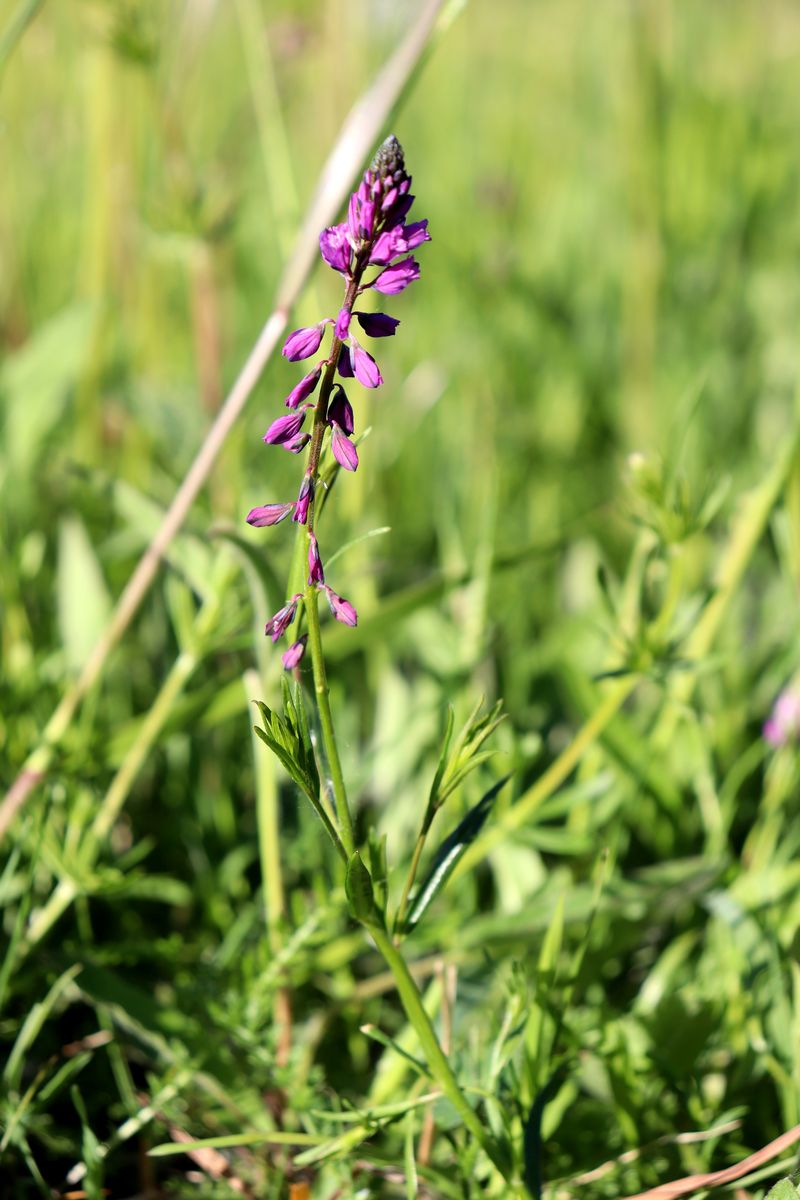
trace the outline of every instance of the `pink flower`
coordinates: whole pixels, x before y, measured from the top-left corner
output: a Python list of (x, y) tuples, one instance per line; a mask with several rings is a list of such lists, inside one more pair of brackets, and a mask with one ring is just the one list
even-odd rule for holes
[(770, 717), (765, 723), (763, 729), (763, 736), (770, 745), (777, 748), (800, 736), (800, 693), (788, 687), (780, 694), (775, 703)]
[(310, 395), (315, 391), (321, 375), (321, 367), (317, 367), (315, 370), (304, 376), (286, 398), (285, 405), (290, 408), (295, 408)]
[(309, 508), (314, 496), (314, 484), (312, 479), (309, 475), (305, 475), (303, 480), (295, 507), (295, 511), (293, 517), (293, 521), (303, 524), (307, 523)]
[(351, 435), (354, 431), (354, 417), (352, 407), (343, 388), (340, 384), (334, 384), (334, 390), (335, 394), (328, 407), (328, 420), (330, 424), (336, 423), (346, 434)]
[(262, 527), (275, 525), (282, 522), (295, 506), (293, 502), (282, 504), (273, 504), (255, 508), (250, 511), (246, 519), (247, 523), (255, 527)]
[(420, 274), (419, 265), (414, 258), (410, 257), (384, 269), (371, 285), (376, 290), (384, 294), (396, 294), (402, 291), (412, 282), (418, 279)]
[(354, 313), (367, 336), (375, 338), (394, 336), (400, 321), (384, 313), (367, 313), (358, 311)]
[(342, 431), (336, 422), (331, 422), (331, 446), (334, 457), (341, 467), (354, 473), (358, 466), (358, 456), (356, 447)]
[(346, 340), (348, 333), (351, 319), (351, 315), (347, 308), (342, 308), (338, 315), (334, 331), (335, 337), (342, 341)]
[(265, 443), (282, 445), (292, 442), (296, 437), (305, 421), (307, 408), (290, 413), (275, 420), (270, 426), (262, 439)]
[(308, 635), (304, 634), (300, 639), (292, 644), (282, 655), (282, 664), (286, 670), (292, 670), (298, 665), (304, 656)]
[(298, 593), (267, 622), (265, 628), (265, 635), (270, 636), (275, 643), (279, 638), (294, 621), (298, 603), (302, 598), (302, 594)]
[(331, 612), (335, 619), (348, 626), (355, 627), (358, 621), (357, 612), (352, 604), (338, 595), (327, 585), (324, 589), (326, 593)]
[(309, 572), (308, 583), (320, 585), (324, 584), (324, 572), (322, 562), (316, 537), (313, 532), (309, 532), (309, 537), (308, 560)]
[(369, 388), (376, 388), (384, 382), (377, 364), (370, 354), (362, 348), (355, 338), (351, 338), (350, 353), (350, 360), (354, 375), (363, 386)]
[(345, 223), (327, 228), (320, 235), (319, 241), (321, 254), (324, 260), (331, 268), (343, 274), (349, 272), (352, 249), (347, 235), (348, 229)]
[(289, 335), (282, 351), (283, 356), (290, 361), (298, 361), (309, 357), (317, 351), (321, 342), (325, 326), (330, 321), (330, 317), (315, 326), (299, 328)]

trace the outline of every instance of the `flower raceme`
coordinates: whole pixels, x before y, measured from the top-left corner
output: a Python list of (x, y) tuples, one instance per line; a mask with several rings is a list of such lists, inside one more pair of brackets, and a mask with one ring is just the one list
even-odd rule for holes
[[(308, 588), (305, 596), (299, 592), (267, 622), (266, 633), (276, 641), (294, 620), (298, 605), (323, 590), (334, 618), (349, 627), (357, 624), (356, 609), (326, 585), (322, 560), (314, 528), (314, 509), (321, 455), (326, 444), (337, 466), (354, 473), (360, 464), (356, 444), (351, 440), (355, 427), (353, 408), (341, 384), (335, 382), (336, 372), (343, 379), (355, 379), (365, 388), (376, 389), (384, 383), (378, 364), (352, 333), (353, 318), (368, 339), (394, 337), (400, 322), (389, 314), (355, 309), (356, 300), (369, 290), (388, 296), (397, 295), (420, 277), (420, 267), (412, 252), (430, 239), (427, 220), (405, 222), (414, 201), (401, 145), (392, 135), (382, 144), (349, 201), (346, 221), (322, 231), (318, 243), (323, 261), (344, 279), (345, 294), (337, 317), (327, 316), (315, 325), (294, 330), (287, 338), (281, 354), (290, 362), (304, 361), (318, 353), (329, 325), (333, 332), (331, 350), (299, 381), (284, 400), (291, 412), (273, 421), (262, 440), (297, 454), (309, 446), (308, 463), (296, 502), (268, 504), (251, 510), (246, 521), (257, 528), (277, 524), (289, 515), (307, 530)], [(282, 656), (284, 667), (294, 669), (302, 659), (307, 635), (302, 635)], [(313, 433), (302, 431), (309, 410), (313, 410)], [(320, 388), (316, 402), (309, 400)]]

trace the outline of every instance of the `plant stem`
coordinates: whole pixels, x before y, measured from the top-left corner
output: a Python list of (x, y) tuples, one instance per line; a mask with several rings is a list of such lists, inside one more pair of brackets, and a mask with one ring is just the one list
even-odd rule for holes
[(493, 1140), (487, 1134), (486, 1128), (463, 1094), (447, 1057), (441, 1047), (429, 1016), (423, 1005), (421, 995), (405, 960), (382, 925), (371, 924), (366, 927), (393, 975), (399, 996), (407, 1017), (416, 1032), (432, 1076), (461, 1118), (465, 1126), (476, 1140), (503, 1178), (508, 1180), (510, 1169)]
[(410, 866), (396, 914), (394, 923), (395, 937), (402, 936), (404, 922), (409, 898), (417, 873), (428, 830), (427, 826), (421, 830), (415, 845)]

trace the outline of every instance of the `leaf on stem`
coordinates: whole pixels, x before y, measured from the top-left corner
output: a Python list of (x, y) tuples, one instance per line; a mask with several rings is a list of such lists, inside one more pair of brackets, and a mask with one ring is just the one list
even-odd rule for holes
[(444, 840), (436, 854), (430, 870), (411, 904), (407, 918), (403, 923), (403, 932), (408, 933), (415, 927), (430, 904), (444, 887), (458, 862), (468, 847), (478, 836), (500, 791), (511, 777), (506, 776), (484, 794), (480, 801), (470, 810), (452, 833)]
[(382, 925), (381, 916), (375, 901), (371, 876), (359, 853), (355, 852), (349, 859), (345, 880), (345, 890), (352, 914), (358, 921), (367, 926)]

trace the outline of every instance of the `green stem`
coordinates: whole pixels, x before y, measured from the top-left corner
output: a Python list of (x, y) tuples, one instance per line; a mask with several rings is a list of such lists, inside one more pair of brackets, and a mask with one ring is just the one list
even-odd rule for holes
[(394, 924), (395, 936), (402, 935), (403, 927), (409, 898), (417, 873), (429, 826), (425, 826), (419, 834), (415, 845), (409, 870), (398, 907)]
[(476, 1140), (503, 1178), (508, 1180), (510, 1169), (497, 1146), (487, 1133), (487, 1129), (463, 1094), (447, 1057), (441, 1047), (429, 1016), (423, 1005), (421, 995), (405, 960), (382, 925), (370, 924), (366, 927), (392, 973), (399, 996), (407, 1017), (417, 1035), (431, 1075), (458, 1113), (466, 1127)]

